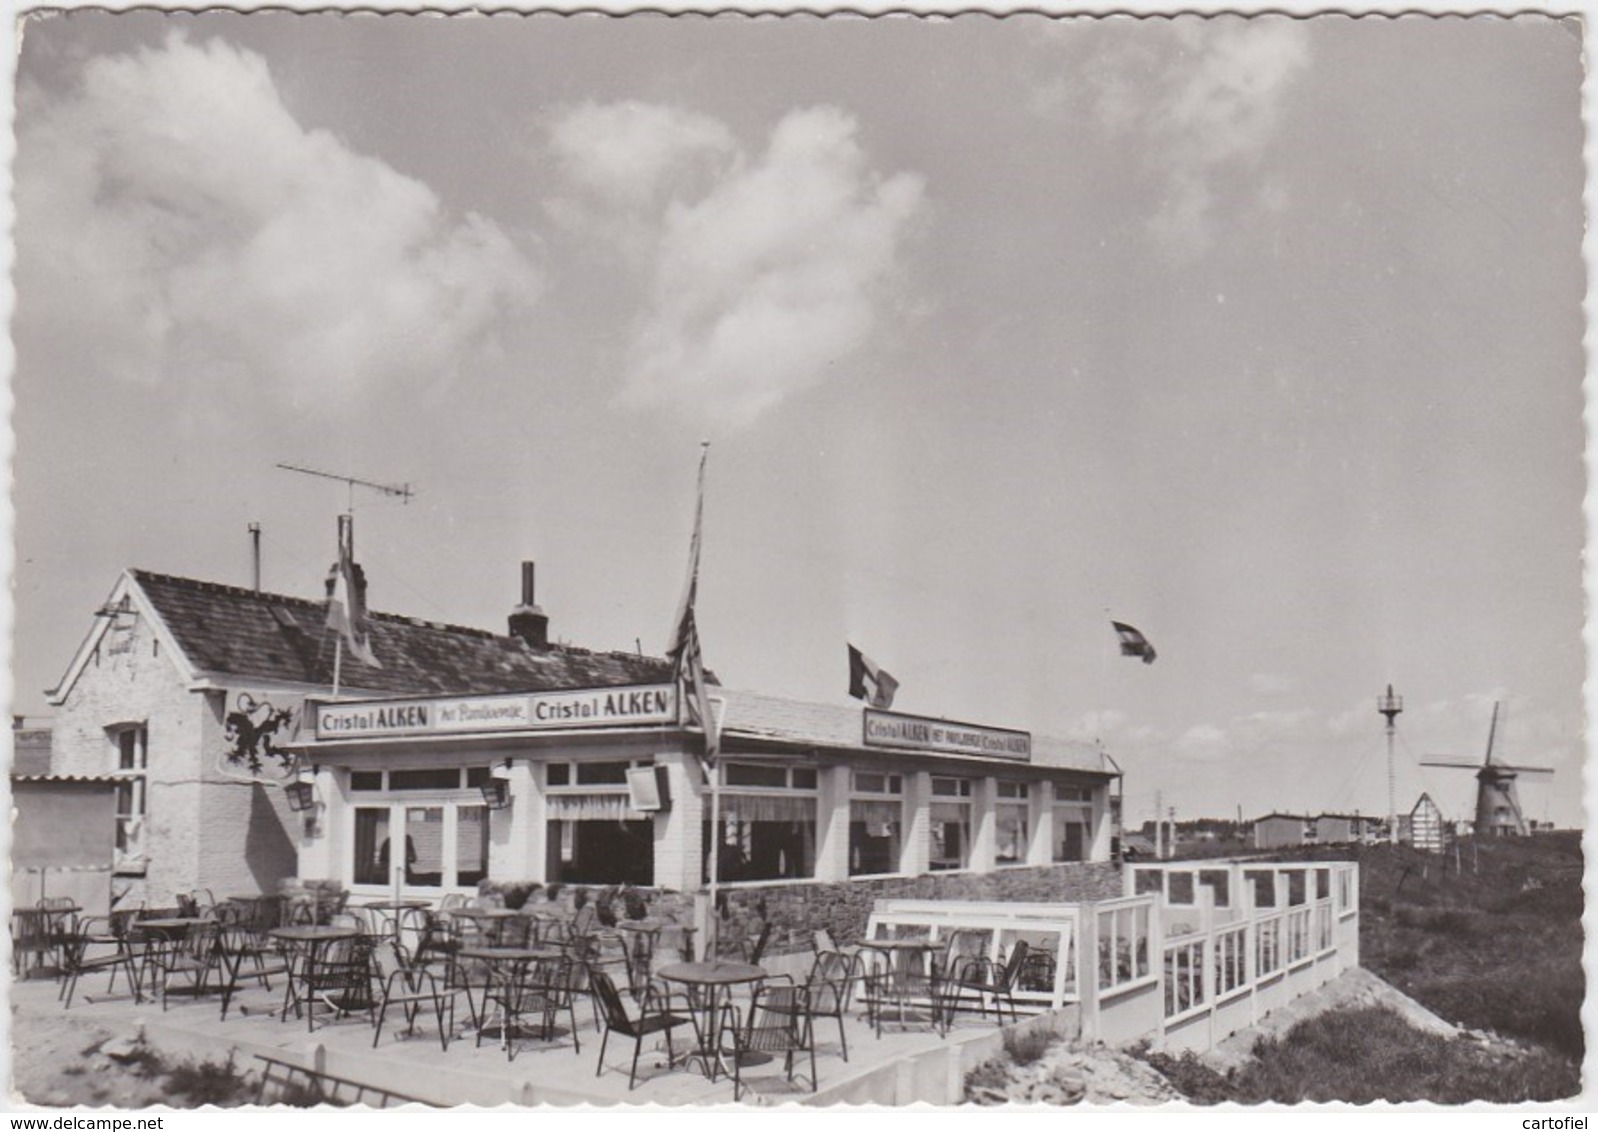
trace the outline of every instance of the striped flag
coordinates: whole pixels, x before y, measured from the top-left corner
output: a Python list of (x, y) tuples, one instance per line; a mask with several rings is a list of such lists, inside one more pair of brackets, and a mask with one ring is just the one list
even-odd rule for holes
[(711, 712), (695, 612), (701, 546), (706, 462), (708, 455), (708, 444), (704, 444), (699, 468), (695, 516), (690, 548), (687, 579), (674, 624), (672, 637), (666, 651), (673, 664), (673, 680), (678, 686), (689, 722), (696, 723), (704, 730), (706, 748), (704, 760), (706, 776), (710, 776), (719, 754), (719, 739)]
[(351, 656), (372, 667), (382, 667), (372, 651), (366, 625), (367, 617), (364, 601), (364, 587), (358, 577), (360, 567), (354, 562), (353, 545), (353, 515), (341, 514), (338, 518), (339, 559), (330, 569), (327, 581), (328, 603), (327, 628), (338, 632), (342, 637)]
[(1120, 639), (1120, 651), (1123, 656), (1142, 657), (1144, 664), (1153, 664), (1158, 653), (1139, 629), (1124, 623), (1112, 621), (1112, 625)]
[(897, 680), (850, 643), (848, 649), (850, 674), (849, 695), (865, 701), (873, 707), (885, 709), (890, 708), (899, 684)]

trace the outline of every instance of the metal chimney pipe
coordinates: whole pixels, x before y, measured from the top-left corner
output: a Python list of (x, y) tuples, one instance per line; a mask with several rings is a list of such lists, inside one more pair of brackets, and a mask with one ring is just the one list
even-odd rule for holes
[(523, 561), (521, 565), (521, 598), (520, 605), (528, 607), (536, 606), (535, 593), (535, 563), (531, 561)]

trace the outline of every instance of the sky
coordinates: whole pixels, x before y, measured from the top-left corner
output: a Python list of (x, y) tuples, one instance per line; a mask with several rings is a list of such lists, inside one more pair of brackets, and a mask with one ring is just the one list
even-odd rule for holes
[[(1556, 771), (1520, 779), (1527, 817), (1579, 825), (1584, 738), (1581, 45), (1574, 22), (1547, 18), (1251, 19), (405, 17), (72, 12), (26, 23), (16, 68), (13, 711), (36, 719), (123, 568), (250, 585), (250, 523), (261, 524), (263, 587), (314, 599), (336, 551), (336, 515), (351, 508), (373, 609), (504, 631), (528, 559), (555, 638), (595, 649), (663, 650), (684, 579), (701, 442), (709, 441), (698, 613), (706, 661), (729, 687), (847, 704), (847, 641), (900, 680), (896, 710), (1101, 742), (1125, 773), (1125, 819), (1257, 816), (1271, 811), (1387, 813), (1388, 749), (1376, 698), (1390, 682), (1405, 701), (1393, 750), (1398, 810), (1428, 790), (1450, 817), (1472, 812), (1473, 776), (1418, 765), (1433, 756), (1480, 760), (1495, 702), (1505, 705), (1495, 758)], [(1159, 652), (1151, 666), (1117, 654), (1112, 618), (1140, 627)], [(415, 489), (409, 500), (277, 468), (284, 463)]]

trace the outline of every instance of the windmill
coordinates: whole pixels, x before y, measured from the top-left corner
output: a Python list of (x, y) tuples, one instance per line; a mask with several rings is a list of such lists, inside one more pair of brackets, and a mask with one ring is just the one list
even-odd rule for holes
[(1422, 762), (1422, 766), (1474, 769), (1478, 783), (1477, 801), (1474, 831), (1477, 836), (1513, 836), (1528, 834), (1528, 828), (1519, 803), (1515, 782), (1519, 773), (1553, 774), (1552, 768), (1516, 766), (1494, 761), (1494, 751), (1501, 715), (1508, 714), (1495, 702), (1484, 763), (1478, 764), (1456, 760), (1431, 760)]

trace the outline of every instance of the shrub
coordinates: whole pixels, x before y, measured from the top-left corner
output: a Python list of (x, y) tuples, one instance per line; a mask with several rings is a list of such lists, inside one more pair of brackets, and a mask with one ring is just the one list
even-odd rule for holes
[(478, 886), (479, 894), (485, 896), (496, 894), (500, 896), (506, 908), (514, 910), (521, 909), (533, 895), (543, 887), (540, 883), (529, 881), (511, 881), (503, 882), (484, 880)]
[(1057, 1037), (1052, 1031), (1039, 1029), (1020, 1031), (1012, 1029), (1004, 1031), (1003, 1042), (1006, 1053), (1014, 1064), (1021, 1066), (1031, 1065), (1041, 1059), (1051, 1045), (1055, 1043)]
[(994, 1058), (980, 1064), (965, 1076), (965, 1095), (969, 1101), (974, 1090), (984, 1088), (1002, 1091), (1009, 1086), (1009, 1073), (1006, 1061), (1002, 1058)]
[(165, 1084), (168, 1091), (185, 1098), (194, 1107), (205, 1105), (234, 1106), (247, 1103), (253, 1090), (250, 1083), (234, 1064), (231, 1052), (225, 1061), (182, 1062), (168, 1071)]

